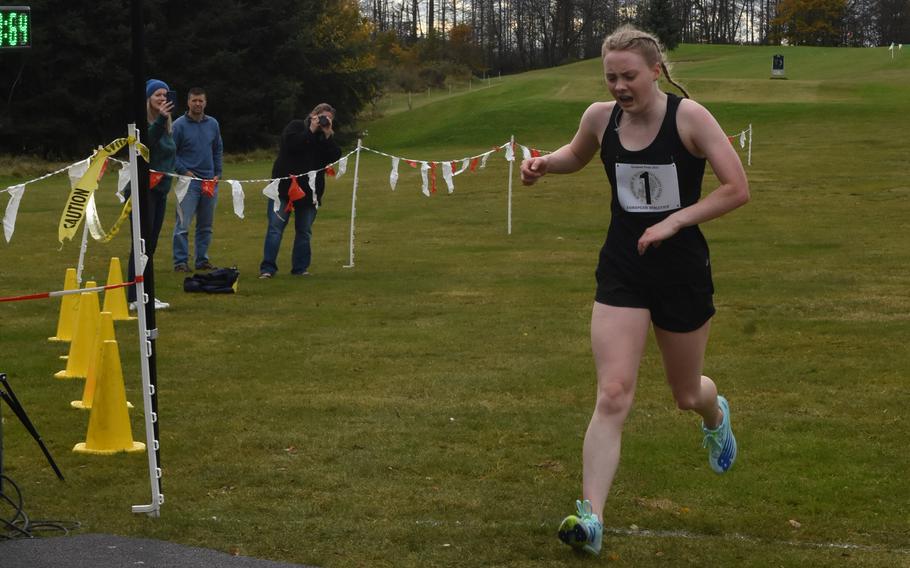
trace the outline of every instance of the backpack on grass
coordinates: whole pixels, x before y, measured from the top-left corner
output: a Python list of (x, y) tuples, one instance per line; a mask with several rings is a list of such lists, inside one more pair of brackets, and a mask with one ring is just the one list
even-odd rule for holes
[(237, 291), (239, 272), (235, 267), (230, 268), (220, 268), (207, 273), (198, 273), (184, 279), (184, 292), (202, 292), (216, 294), (231, 294)]

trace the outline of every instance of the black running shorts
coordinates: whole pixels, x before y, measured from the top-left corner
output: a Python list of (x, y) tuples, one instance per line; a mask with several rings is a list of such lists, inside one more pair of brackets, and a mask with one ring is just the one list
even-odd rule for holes
[(713, 286), (711, 282), (668, 284), (643, 284), (629, 285), (610, 275), (599, 270), (595, 302), (616, 307), (644, 308), (650, 311), (652, 323), (657, 327), (672, 332), (684, 333), (696, 330), (706, 323), (716, 312), (713, 302)]

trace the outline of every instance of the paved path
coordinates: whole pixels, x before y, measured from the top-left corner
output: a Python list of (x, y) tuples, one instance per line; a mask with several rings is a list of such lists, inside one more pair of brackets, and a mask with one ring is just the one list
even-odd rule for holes
[(0, 540), (0, 567), (5, 568), (212, 568), (312, 568), (301, 565), (231, 555), (221, 552), (150, 539), (132, 538), (100, 534), (28, 539)]

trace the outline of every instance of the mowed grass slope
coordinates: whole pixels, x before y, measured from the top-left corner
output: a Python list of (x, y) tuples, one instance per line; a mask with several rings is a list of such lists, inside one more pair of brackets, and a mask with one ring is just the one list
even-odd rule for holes
[[(0, 364), (68, 479), (59, 484), (24, 430), (4, 407), (5, 471), (21, 485), (30, 516), (82, 521), (84, 531), (152, 537), (279, 560), (330, 566), (559, 566), (583, 563), (555, 540), (555, 528), (580, 494), (581, 442), (595, 397), (588, 331), (596, 257), (609, 220), (609, 190), (599, 162), (572, 176), (549, 177), (531, 189), (514, 180), (512, 235), (505, 234), (509, 165), (495, 153), (484, 170), (455, 177), (455, 193), (421, 197), (419, 172), (402, 163), (396, 192), (388, 187), (390, 159), (364, 152), (359, 165), (355, 267), (347, 269), (353, 158), (344, 177), (332, 182), (315, 227), (314, 276), (300, 280), (287, 276), (292, 232), (287, 234), (277, 279), (256, 281), (265, 226), (262, 184), (246, 184), (246, 219), (235, 218), (224, 186), (210, 255), (216, 264), (237, 264), (242, 272), (239, 295), (215, 297), (183, 294), (181, 276), (170, 272), (172, 214), (166, 221), (156, 261), (158, 293), (173, 309), (157, 313), (164, 506), (158, 520), (131, 514), (128, 506), (149, 501), (145, 455), (86, 457), (69, 452), (84, 437), (88, 416), (68, 407), (82, 393), (82, 382), (53, 380), (66, 348), (45, 341), (55, 330), (58, 304), (48, 301), (0, 304)], [(707, 468), (696, 417), (675, 410), (653, 344), (644, 357), (635, 407), (627, 424), (622, 463), (607, 508), (605, 554), (593, 563), (621, 566), (897, 566), (910, 564), (906, 391), (910, 321), (907, 232), (908, 202), (906, 118), (910, 109), (910, 61), (883, 50), (683, 46), (674, 53), (674, 74), (712, 111), (729, 135), (753, 126), (752, 202), (746, 208), (703, 226), (712, 248), (718, 307), (705, 367), (731, 401), (741, 455), (733, 471), (720, 478)], [(552, 151), (570, 139), (587, 104), (607, 98), (597, 60), (490, 81), (490, 87), (429, 100), (366, 125), (365, 146), (414, 160), (453, 160), (478, 154), (515, 136), (519, 144)], [(64, 175), (27, 187), (12, 243), (0, 245), (0, 296), (55, 290), (78, 257), (78, 242), (59, 247), (55, 230), (68, 189)], [(143, 440), (135, 324), (117, 323), (135, 439)], [(104, 280), (111, 255), (126, 261), (126, 232), (107, 245), (89, 242), (85, 276)], [(225, 178), (267, 178), (270, 162), (232, 162)], [(101, 189), (102, 222), (109, 224), (116, 211), (110, 174)], [(769, 81), (771, 54), (785, 53), (788, 81)], [(1, 187), (27, 180), (3, 176)]]

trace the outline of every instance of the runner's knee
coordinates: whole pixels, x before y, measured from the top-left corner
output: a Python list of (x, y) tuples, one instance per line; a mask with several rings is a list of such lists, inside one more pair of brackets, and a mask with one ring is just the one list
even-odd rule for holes
[(632, 390), (631, 386), (622, 381), (609, 381), (598, 389), (597, 404), (596, 403), (597, 412), (607, 416), (627, 413), (631, 405), (632, 399)]

